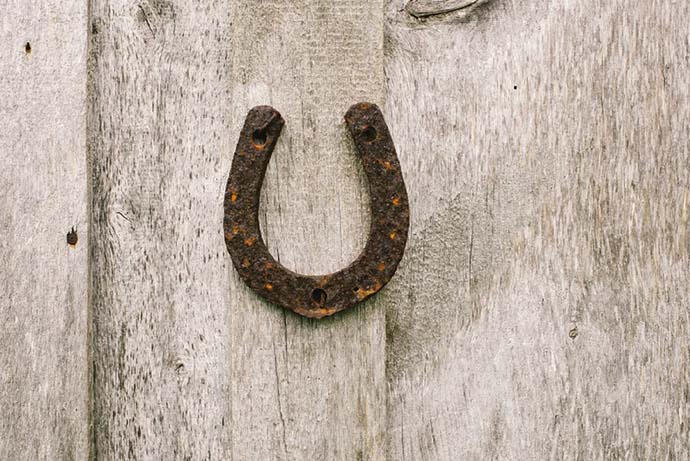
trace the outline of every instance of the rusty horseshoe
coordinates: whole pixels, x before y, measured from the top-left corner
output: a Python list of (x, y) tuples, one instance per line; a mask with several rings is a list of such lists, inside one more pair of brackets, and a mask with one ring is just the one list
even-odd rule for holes
[(232, 163), (224, 199), (224, 232), (226, 245), (234, 266), (242, 279), (253, 291), (273, 303), (306, 317), (320, 318), (334, 314), (365, 300), (383, 288), (393, 276), (403, 255), (408, 235), (409, 221), (409, 207), (406, 189), (394, 145), (381, 111), (374, 103), (360, 103), (352, 106), (345, 115), (345, 120), (352, 137), (368, 181), (370, 194), (371, 223), (367, 242), (363, 251), (350, 265), (335, 273), (318, 276), (301, 275), (287, 269), (271, 256), (262, 238), (258, 219), (260, 192), (268, 163), (285, 122), (279, 112), (269, 106), (257, 106), (249, 111), (242, 129)]

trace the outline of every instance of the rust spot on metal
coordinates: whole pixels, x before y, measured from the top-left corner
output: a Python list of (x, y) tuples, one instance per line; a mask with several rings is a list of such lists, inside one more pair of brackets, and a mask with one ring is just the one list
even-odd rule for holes
[(379, 163), (387, 170), (394, 170), (395, 168), (395, 166), (390, 163), (392, 162), (385, 160), (379, 160)]
[[(256, 292), (269, 301), (305, 317), (320, 318), (331, 315), (351, 307), (380, 291), (392, 278), (404, 253), (409, 227), (409, 207), (406, 189), (394, 145), (381, 111), (375, 104), (361, 103), (351, 106), (344, 118), (359, 155), (369, 184), (372, 219), (367, 243), (362, 253), (348, 266), (333, 274), (314, 276), (297, 274), (285, 268), (269, 253), (261, 235), (258, 217), (260, 192), (266, 169), (284, 124), (279, 112), (268, 106), (255, 107), (248, 114), (238, 142), (226, 188), (225, 201), (224, 229), (226, 244), (234, 265), (243, 281)], [(232, 238), (242, 231), (244, 239)]]
[(377, 281), (374, 285), (373, 287), (367, 288), (358, 288), (355, 293), (359, 299), (364, 299), (379, 291), (382, 287), (381, 283)]

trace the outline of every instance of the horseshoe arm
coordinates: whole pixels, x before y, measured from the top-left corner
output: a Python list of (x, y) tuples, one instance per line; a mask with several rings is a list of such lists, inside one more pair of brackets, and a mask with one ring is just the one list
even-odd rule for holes
[(306, 317), (321, 318), (343, 310), (363, 301), (381, 290), (393, 276), (403, 255), (409, 228), (409, 205), (405, 186), (395, 148), (381, 111), (375, 104), (361, 103), (352, 106), (344, 117), (354, 142), (369, 184), (371, 217), (371, 223), (367, 242), (363, 251), (350, 265), (335, 273), (318, 276), (301, 275), (289, 270), (276, 261), (268, 251), (261, 235), (258, 217), (260, 193), (266, 169), (285, 121), (277, 111), (269, 106), (257, 106), (248, 113), (237, 145), (225, 194), (224, 230), (226, 245), (234, 265), (243, 281), (254, 291), (269, 301)]

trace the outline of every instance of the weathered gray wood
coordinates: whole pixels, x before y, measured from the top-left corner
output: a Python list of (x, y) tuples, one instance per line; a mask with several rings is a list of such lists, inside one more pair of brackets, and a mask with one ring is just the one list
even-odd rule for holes
[[(233, 143), (248, 111), (253, 105), (270, 104), (280, 111), (287, 122), (267, 171), (262, 197), (262, 229), (270, 251), (289, 268), (304, 273), (315, 274), (336, 271), (353, 260), (363, 247), (368, 225), (366, 185), (342, 118), (351, 104), (365, 100), (380, 103), (383, 95), (383, 3), (369, 0), (265, 1), (237, 1), (233, 27)], [(270, 459), (293, 460), (336, 459), (384, 459), (386, 401), (385, 397), (384, 310), (377, 300), (333, 318), (317, 321), (303, 319), (261, 301), (243, 285), (233, 271), (232, 283), (233, 429), (233, 459)]]
[[(87, 458), (87, 427), (93, 422), (91, 456), (106, 459), (685, 459), (690, 457), (688, 244), (690, 124), (690, 4), (681, 1), (569, 0), (389, 1), (386, 5), (387, 118), (401, 158), (412, 204), (412, 238), (398, 275), (372, 302), (326, 321), (305, 320), (262, 302), (239, 281), (225, 251), (221, 227), (223, 190), (237, 136), (247, 110), (255, 104), (272, 104), (288, 121), (269, 169), (263, 193), (263, 230), (271, 251), (289, 268), (309, 273), (334, 271), (352, 260), (363, 245), (368, 221), (364, 180), (341, 120), (346, 108), (357, 100), (384, 100), (382, 6), (379, 1), (252, 1), (90, 0), (91, 22), (82, 2), (4, 2), (0, 19), (0, 150), (2, 154), (0, 313), (0, 458)], [(92, 376), (87, 375), (87, 241), (91, 243)], [(85, 127), (85, 50), (87, 29), (91, 34), (89, 124)], [(91, 237), (87, 233), (86, 132), (88, 127), (91, 183)], [(79, 232), (76, 247), (64, 241), (72, 226)], [(88, 386), (92, 386), (93, 414), (88, 416)]]
[(417, 21), (402, 9), (405, 2), (391, 0), (387, 7), (387, 115), (409, 185), (413, 219), (413, 237), (397, 278), (388, 290), (388, 459), (686, 459), (690, 456), (689, 407), (690, 380), (688, 234), (690, 79), (688, 28), (690, 4), (684, 1), (564, 0), (550, 2), (498, 0), (481, 2), (468, 9)]
[(230, 263), (225, 251), (222, 230), (222, 196), (232, 147), (229, 133), (231, 37), (230, 1), (220, 0), (199, 2), (167, 1), (91, 0), (91, 119), (89, 124), (93, 182), (92, 259), (94, 390), (94, 435), (93, 454), (100, 459), (228, 459), (230, 454)]
[[(88, 232), (85, 121), (86, 81), (86, 4), (78, 1), (45, 0), (39, 3), (19, 0), (0, 1), (0, 236), (0, 426), (0, 459), (86, 459), (88, 452), (87, 277)], [(68, 245), (66, 237), (73, 227), (79, 237), (75, 246)]]
[(309, 322), (264, 303), (246, 289), (234, 273), (222, 239), (222, 194), (239, 128), (249, 107), (261, 103), (275, 105), (289, 121), (267, 175), (263, 201), (267, 217), (263, 226), (270, 249), (287, 266), (303, 272), (331, 272), (353, 259), (364, 243), (367, 219), (363, 180), (341, 119), (349, 105), (360, 100), (382, 101), (383, 9), (380, 2), (208, 2), (202, 6), (185, 2), (145, 2), (140, 5), (114, 0), (92, 1), (92, 118), (90, 124), (93, 183), (92, 299), (94, 314), (94, 455), (108, 459), (126, 457), (256, 459), (382, 459), (385, 439), (384, 310), (374, 302), (332, 321)]

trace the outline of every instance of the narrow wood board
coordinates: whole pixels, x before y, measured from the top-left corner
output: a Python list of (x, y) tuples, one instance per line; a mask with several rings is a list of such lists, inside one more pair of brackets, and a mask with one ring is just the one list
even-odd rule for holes
[[(88, 454), (87, 269), (88, 244), (86, 135), (85, 122), (86, 84), (86, 3), (74, 1), (45, 0), (40, 3), (10, 0), (0, 6), (0, 214), (0, 366), (0, 459), (85, 459)], [(76, 230), (76, 245), (67, 244), (67, 233)]]
[(388, 458), (428, 460), (485, 459), (686, 459), (690, 456), (689, 407), (690, 382), (688, 216), (690, 133), (690, 73), (688, 31), (690, 3), (656, 0), (646, 2), (573, 0), (547, 2), (481, 1), (466, 9), (417, 20), (403, 10), (404, 2), (388, 1), (386, 45), (387, 115), (408, 182), (413, 213), (412, 236), (397, 282), (388, 293), (387, 375), (389, 384)]
[[(383, 4), (379, 1), (359, 0), (333, 1), (257, 1), (236, 1), (233, 30), (232, 142), (236, 142), (247, 111), (255, 105), (270, 104), (281, 113), (287, 122), (268, 168), (262, 194), (262, 232), (272, 254), (288, 268), (306, 274), (332, 273), (351, 262), (363, 248), (369, 223), (366, 184), (342, 117), (351, 104), (362, 101), (383, 102)], [(385, 446), (385, 313), (379, 301), (373, 300), (342, 314), (321, 321), (308, 320), (268, 304), (248, 290), (232, 272), (233, 459), (311, 460), (316, 459), (383, 459)], [(223, 158), (229, 170), (230, 155)]]
[(231, 37), (230, 2), (222, 0), (198, 2), (158, 0), (135, 2), (125, 0), (92, 0), (90, 32), (90, 116), (89, 127), (93, 195), (92, 200), (91, 279), (93, 319), (93, 456), (103, 459), (228, 459), (230, 455), (230, 269), (222, 234), (222, 201), (228, 154), (232, 149), (229, 138)]

